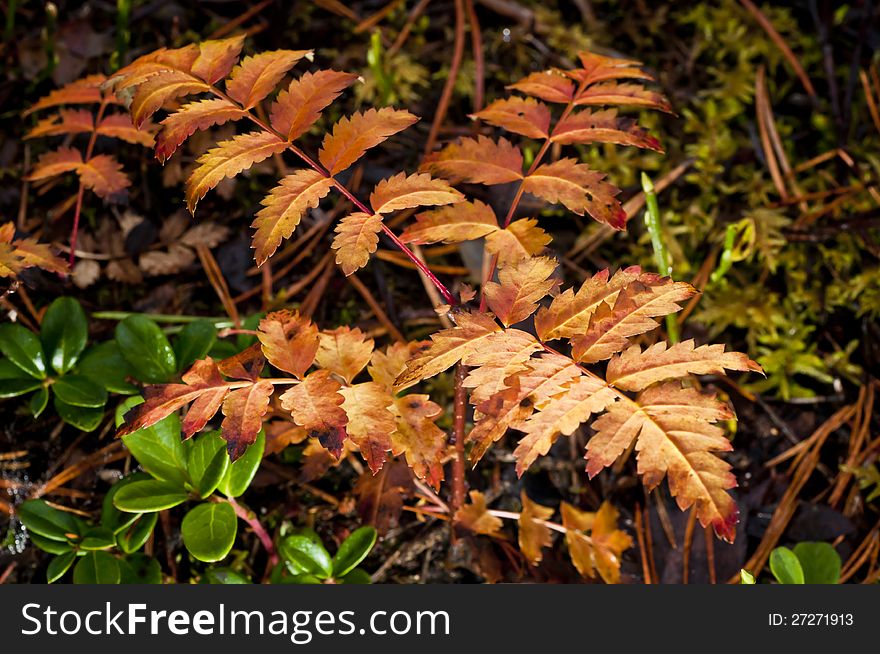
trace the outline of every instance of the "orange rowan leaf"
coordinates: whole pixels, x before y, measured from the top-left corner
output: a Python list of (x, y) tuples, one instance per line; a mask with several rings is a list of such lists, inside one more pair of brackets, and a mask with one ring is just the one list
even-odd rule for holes
[(164, 71), (150, 77), (136, 88), (129, 108), (131, 112), (133, 124), (139, 128), (168, 101), (183, 96), (210, 91), (210, 86), (199, 80), (188, 73), (177, 71)]
[(82, 184), (102, 198), (107, 198), (122, 193), (132, 182), (122, 170), (122, 165), (111, 155), (101, 154), (94, 156), (79, 167), (78, 172)]
[(346, 429), (349, 439), (359, 448), (374, 475), (381, 469), (387, 457), (386, 453), (392, 449), (391, 435), (396, 429), (395, 414), (392, 410), (394, 399), (387, 389), (375, 382), (366, 382), (343, 388), (339, 391), (344, 398), (342, 407), (348, 418)]
[(663, 152), (659, 141), (636, 123), (634, 118), (618, 117), (616, 108), (594, 112), (588, 111), (574, 112), (558, 122), (553, 129), (551, 141), (563, 144), (581, 144), (599, 142), (633, 146)]
[(107, 80), (103, 74), (96, 74), (79, 79), (51, 92), (29, 107), (22, 115), (25, 116), (42, 109), (68, 104), (87, 104), (98, 103), (102, 101), (101, 85)]
[(564, 72), (565, 74), (583, 84), (588, 85), (615, 79), (641, 79), (653, 81), (654, 77), (640, 68), (643, 64), (639, 61), (608, 57), (584, 51), (579, 53), (579, 57), (582, 68)]
[(657, 486), (664, 477), (668, 475), (670, 490), (682, 511), (696, 505), (697, 516), (703, 526), (712, 525), (719, 537), (732, 542), (735, 536), (735, 525), (738, 519), (738, 509), (727, 491), (737, 485), (730, 465), (713, 453), (731, 451), (732, 447), (721, 429), (711, 423), (732, 418), (733, 414), (727, 406), (717, 401), (714, 395), (704, 394), (692, 388), (682, 388), (679, 382), (669, 382), (648, 388), (634, 401), (616, 402), (606, 414), (592, 424), (597, 434), (589, 441), (587, 449), (588, 473), (592, 476), (611, 463), (636, 439), (638, 471), (649, 491)]
[(45, 153), (39, 157), (37, 163), (25, 179), (29, 181), (36, 181), (59, 175), (64, 173), (78, 170), (83, 164), (82, 154), (78, 150), (68, 147), (62, 147), (57, 150)]
[(244, 350), (219, 362), (218, 365), (219, 370), (226, 376), (235, 379), (257, 381), (265, 366), (266, 359), (262, 351), (261, 343), (255, 343)]
[(561, 73), (554, 70), (539, 72), (534, 72), (515, 83), (506, 87), (508, 89), (516, 90), (528, 95), (533, 96), (548, 102), (566, 104), (572, 100), (575, 90), (574, 84)]
[(672, 314), (682, 309), (678, 303), (691, 298), (697, 291), (687, 283), (679, 282), (654, 274), (642, 274), (637, 281), (631, 283), (620, 290), (612, 306), (601, 304), (591, 317), (589, 326), (586, 332), (571, 337), (572, 355), (577, 360), (591, 363), (607, 359), (630, 345), (628, 338), (655, 329), (659, 323), (653, 318)]
[(311, 438), (315, 438), (338, 459), (343, 451), (343, 441), (346, 436), (345, 427), (349, 419), (341, 406), (345, 398), (340, 394), (341, 384), (331, 377), (330, 370), (318, 370), (306, 376), (301, 383), (286, 390), (280, 397), (281, 406), (290, 412), (295, 423), (305, 429)]
[(145, 128), (139, 129), (135, 128), (129, 115), (122, 113), (114, 113), (105, 116), (98, 125), (96, 130), (99, 135), (105, 136), (122, 140), (129, 143), (149, 147), (154, 146), (154, 139), (152, 134)]
[(283, 239), (289, 238), (308, 210), (317, 207), (321, 199), (328, 194), (333, 184), (333, 180), (317, 171), (309, 169), (303, 169), (285, 177), (260, 203), (264, 206), (257, 214), (251, 226), (256, 230), (252, 243), (257, 264), (262, 265), (277, 249)]
[(523, 178), (523, 157), (519, 148), (502, 137), (497, 142), (485, 136), (475, 138), (463, 138), (457, 143), (450, 144), (438, 152), (428, 155), (420, 168), (446, 178), (455, 183), (464, 182), (491, 185), (513, 182)]
[(246, 113), (225, 99), (207, 99), (192, 102), (187, 104), (168, 116), (161, 122), (162, 128), (158, 135), (156, 142), (156, 157), (164, 164), (184, 141), (197, 131), (206, 129), (215, 125), (221, 125), (231, 120), (238, 120)]
[(287, 72), (291, 68), (302, 58), (311, 54), (310, 50), (278, 50), (245, 57), (232, 71), (226, 85), (226, 92), (228, 96), (242, 105), (244, 109), (249, 109), (255, 106), (262, 100), (271, 93)]
[(205, 41), (199, 44), (199, 55), (192, 64), (191, 72), (209, 84), (213, 84), (228, 75), (238, 59), (245, 39), (245, 35), (238, 35), (224, 39), (218, 39)]
[(539, 342), (529, 333), (518, 329), (506, 329), (492, 334), (485, 339), (477, 350), (467, 356), (467, 364), (471, 367), (463, 385), (473, 390), (470, 396), (471, 403), (478, 407), (493, 396), (507, 388), (508, 378), (526, 369), (526, 363), (534, 353), (543, 349)]
[(523, 189), (552, 203), (560, 203), (576, 214), (583, 215), (585, 211), (596, 220), (617, 229), (624, 229), (627, 216), (616, 196), (619, 192), (618, 188), (604, 181), (605, 175), (595, 171), (571, 158), (564, 158), (552, 163), (542, 165), (524, 179)]
[(403, 242), (421, 244), (441, 242), (451, 243), (472, 240), (488, 235), (499, 230), (495, 213), (488, 205), (478, 200), (473, 202), (465, 201), (452, 206), (421, 213), (416, 216), (416, 222), (405, 229), (400, 237)]
[(320, 117), (323, 110), (328, 106), (348, 87), (358, 79), (359, 75), (331, 70), (320, 70), (314, 73), (306, 72), (299, 78), (292, 81), (287, 89), (280, 92), (270, 110), (270, 122), (273, 128), (286, 137), (288, 141), (293, 141), (307, 131)]
[(548, 106), (531, 98), (524, 98), (512, 97), (495, 101), (470, 117), (479, 119), (490, 124), (527, 137), (541, 139), (548, 137), (551, 116)]
[(0, 242), (0, 277), (15, 277), (25, 268), (23, 260), (16, 252), (14, 247), (10, 244), (6, 242)]
[(518, 541), (521, 552), (532, 565), (537, 565), (543, 558), (542, 549), (552, 545), (552, 531), (543, 523), (552, 517), (555, 509), (535, 503), (529, 499), (525, 491), (521, 491), (522, 510), (518, 522)]
[(298, 313), (284, 310), (267, 314), (260, 322), (257, 334), (264, 355), (270, 364), (301, 379), (313, 362), (319, 346), (319, 337), (318, 328), (307, 318)]
[(536, 407), (543, 407), (550, 398), (560, 394), (571, 381), (582, 374), (569, 358), (556, 354), (546, 353), (537, 358), (530, 359), (522, 366), (522, 370), (503, 380), (506, 388), (490, 393), (483, 401), (476, 403), (475, 426), (467, 438), (471, 443), (470, 460), (475, 465), (492, 444), (504, 436), (509, 428), (519, 428), (526, 419), (534, 413)]
[(696, 346), (692, 339), (668, 346), (663, 340), (649, 347), (643, 353), (638, 345), (632, 346), (619, 355), (614, 356), (609, 362), (606, 374), (607, 383), (621, 389), (631, 391), (639, 391), (654, 383), (668, 379), (685, 377), (691, 374), (724, 374), (725, 369), (730, 370), (763, 372), (761, 367), (744, 354), (736, 352), (725, 352), (724, 344)]
[(401, 343), (389, 344), (384, 351), (376, 350), (372, 354), (368, 371), (373, 380), (387, 389), (392, 389), (397, 376), (405, 370), (407, 361), (419, 350), (428, 347), (426, 343), (415, 342)]
[(475, 352), (491, 334), (501, 331), (491, 314), (470, 313), (462, 311), (449, 314), (455, 323), (455, 327), (437, 332), (431, 336), (432, 344), (428, 349), (416, 355), (406, 363), (406, 370), (394, 381), (397, 388), (403, 388), (412, 385), (423, 379), (437, 375), (461, 360), (466, 363), (467, 356)]
[(596, 570), (606, 583), (615, 584), (619, 582), (621, 561), (620, 557), (624, 551), (632, 546), (632, 540), (630, 536), (617, 528), (618, 513), (610, 503), (604, 501), (597, 513), (582, 511), (563, 501), (561, 508), (563, 525), (566, 529), (566, 540), (572, 562), (583, 577), (594, 578)]
[(224, 178), (232, 177), (274, 154), (283, 152), (287, 147), (287, 143), (273, 134), (262, 130), (238, 135), (229, 140), (223, 141), (203, 155), (197, 160), (198, 166), (187, 181), (186, 190), (187, 205), (191, 213), (194, 213), (197, 203)]
[(418, 118), (407, 111), (388, 108), (378, 110), (372, 109), (362, 113), (356, 113), (349, 117), (343, 117), (335, 125), (332, 132), (325, 135), (319, 154), (319, 161), (333, 175), (346, 169), (356, 161), (369, 149), (381, 143), (391, 136), (403, 130), (417, 122)]
[(433, 423), (442, 413), (442, 408), (430, 400), (427, 395), (411, 394), (394, 400), (394, 409), (397, 416), (397, 429), (392, 435), (392, 452), (396, 455), (405, 454), (407, 463), (418, 478), (425, 480), (437, 490), (444, 478), (443, 459), (446, 448), (446, 434)]
[(661, 94), (648, 90), (637, 84), (620, 84), (613, 82), (592, 85), (575, 98), (575, 105), (607, 105), (636, 106), (656, 109), (668, 113), (672, 113), (671, 107), (666, 99)]
[[(112, 88), (118, 95), (124, 95), (130, 88), (135, 87), (156, 76), (169, 73), (183, 73), (190, 74), (193, 64), (200, 54), (198, 45), (190, 44), (181, 48), (173, 49), (162, 48), (142, 56), (119, 70), (105, 82), (106, 86)], [(200, 81), (196, 78), (191, 77), (195, 81)]]
[[(219, 393), (227, 391), (229, 383), (223, 380), (216, 362), (207, 356), (205, 359), (196, 361), (193, 365), (182, 377), (182, 383), (153, 385), (146, 386), (144, 390), (145, 402), (134, 407), (125, 414), (125, 421), (116, 434), (120, 437), (156, 423), (186, 405), (197, 400), (206, 393)], [(212, 413), (206, 417), (192, 418), (193, 423), (201, 421), (202, 427), (214, 415)], [(198, 407), (205, 411), (205, 402)], [(217, 402), (214, 412), (221, 407)], [(188, 415), (184, 422), (189, 419)]]
[(498, 256), (498, 266), (504, 266), (512, 265), (542, 252), (547, 245), (552, 241), (552, 237), (537, 225), (537, 219), (522, 219), (510, 223), (506, 228), (492, 232), (486, 235), (485, 246), (486, 251), (490, 254)]
[(222, 404), (222, 411), (225, 417), (221, 424), (221, 435), (227, 443), (227, 449), (230, 459), (234, 462), (244, 454), (249, 446), (255, 442), (258, 434), (262, 427), (263, 418), (268, 410), (269, 401), (274, 389), (272, 383), (266, 380), (260, 380), (251, 385), (229, 392)]
[(489, 513), (485, 496), (480, 491), (469, 491), (470, 502), (466, 503), (457, 510), (453, 517), (455, 524), (476, 533), (494, 537), (500, 537), (503, 524), (501, 519)]
[(316, 361), (319, 366), (332, 372), (345, 380), (348, 385), (366, 365), (370, 361), (374, 345), (374, 341), (366, 336), (360, 329), (345, 326), (330, 330), (321, 331)]
[(370, 202), (373, 209), (377, 214), (384, 214), (399, 210), (421, 206), (444, 205), (456, 203), (463, 201), (464, 197), (461, 193), (451, 187), (444, 179), (432, 179), (429, 174), (413, 174), (409, 176), (402, 172), (387, 179), (381, 180), (375, 187), (370, 197)]
[(548, 294), (559, 284), (560, 280), (551, 278), (557, 267), (556, 261), (547, 257), (536, 257), (522, 260), (515, 264), (499, 268), (499, 283), (491, 281), (486, 283), (484, 290), (489, 306), (501, 322), (508, 327), (525, 319), (537, 309), (537, 303)]
[(585, 282), (576, 293), (572, 288), (567, 289), (555, 297), (549, 307), (539, 309), (535, 319), (536, 332), (543, 341), (561, 338), (570, 338), (586, 331), (589, 326), (592, 315), (603, 304), (612, 305), (621, 289), (639, 278), (641, 270), (637, 265), (624, 269), (618, 270), (610, 280), (608, 268), (598, 272)]
[(587, 376), (581, 376), (567, 386), (560, 395), (555, 397), (541, 410), (533, 414), (518, 428), (525, 433), (514, 452), (517, 473), (520, 477), (539, 456), (545, 455), (560, 435), (570, 436), (585, 421), (592, 415), (602, 411), (615, 400), (616, 393), (600, 379)]
[(378, 248), (378, 234), (382, 229), (382, 217), (378, 214), (371, 215), (361, 212), (355, 212), (342, 219), (334, 230), (337, 234), (331, 246), (336, 252), (336, 263), (341, 266), (345, 275), (349, 275), (367, 264), (369, 257)]
[(24, 140), (53, 136), (70, 134), (89, 133), (94, 129), (94, 116), (90, 110), (80, 109), (62, 109), (56, 114), (40, 120), (37, 125), (27, 132)]
[(48, 245), (38, 242), (34, 239), (20, 239), (12, 241), (15, 232), (13, 223), (9, 222), (4, 225), (0, 229), (3, 234), (0, 238), (0, 276), (8, 277), (30, 267), (38, 267), (45, 270), (65, 275), (68, 271), (67, 262), (53, 254)]

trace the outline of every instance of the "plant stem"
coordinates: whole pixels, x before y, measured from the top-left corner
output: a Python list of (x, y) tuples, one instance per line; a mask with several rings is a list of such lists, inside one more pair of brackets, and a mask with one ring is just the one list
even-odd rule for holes
[(227, 497), (226, 500), (233, 508), (237, 516), (243, 521), (248, 524), (261, 542), (269, 557), (270, 566), (275, 565), (279, 559), (273, 542), (271, 537), (259, 521), (254, 513), (248, 510), (237, 502), (233, 497)]
[(93, 318), (107, 320), (122, 320), (133, 315), (140, 315), (148, 318), (158, 323), (190, 323), (205, 320), (211, 321), (218, 328), (232, 327), (232, 323), (226, 318), (206, 317), (183, 315), (157, 314), (149, 313), (142, 313), (122, 311), (101, 311), (90, 314)]
[(453, 436), (455, 452), (452, 469), (452, 507), (453, 513), (464, 504), (466, 491), (465, 472), (465, 425), (467, 406), (467, 394), (464, 385), (466, 374), (466, 367), (460, 362), (456, 365), (455, 378), (454, 411), (453, 422)]

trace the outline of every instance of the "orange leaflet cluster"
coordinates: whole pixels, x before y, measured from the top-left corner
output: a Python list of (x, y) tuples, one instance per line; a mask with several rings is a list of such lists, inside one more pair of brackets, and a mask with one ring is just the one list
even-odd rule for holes
[[(150, 147), (154, 144), (152, 125), (144, 124), (141, 129), (136, 128), (127, 114), (119, 112), (107, 113), (107, 108), (120, 102), (112, 95), (101, 90), (106, 78), (101, 74), (85, 77), (52, 92), (33, 105), (24, 115), (50, 108), (58, 111), (42, 119), (25, 135), (26, 139), (83, 134), (121, 140), (129, 143)], [(63, 146), (42, 155), (26, 178), (30, 181), (39, 181), (70, 172), (76, 172), (83, 187), (106, 199), (122, 194), (132, 184), (115, 157), (109, 154), (93, 155), (91, 144), (85, 154), (75, 148)], [(97, 112), (90, 109), (71, 109), (70, 105), (97, 105)]]
[[(730, 409), (712, 396), (682, 385), (693, 374), (724, 374), (725, 370), (760, 371), (760, 367), (743, 354), (724, 351), (721, 345), (695, 347), (691, 340), (668, 347), (662, 341), (644, 350), (629, 339), (659, 327), (658, 318), (681, 310), (681, 303), (696, 292), (691, 286), (632, 267), (610, 276), (606, 270), (596, 274), (577, 289), (558, 294), (548, 306), (537, 305), (555, 286), (552, 261), (540, 256), (500, 270), (499, 281), (486, 288), (488, 306), (495, 314), (463, 311), (452, 312), (456, 326), (433, 335), (431, 346), (407, 362), (405, 371), (396, 379), (397, 388), (405, 388), (460, 363), (471, 367), (464, 385), (473, 389), (470, 399), (475, 409), (475, 425), (468, 437), (473, 464), (510, 429), (524, 433), (514, 453), (520, 475), (562, 435), (569, 435), (593, 416), (603, 414), (591, 424), (596, 433), (587, 445), (587, 472), (592, 476), (618, 459), (635, 442), (639, 472), (650, 489), (666, 477), (681, 509), (694, 506), (702, 523), (713, 526), (720, 537), (733, 540), (738, 509), (727, 491), (736, 485), (730, 466), (714, 454), (731, 449), (729, 442), (714, 423), (734, 417)], [(511, 326), (538, 312), (534, 320), (537, 336)], [(571, 356), (555, 352), (546, 342), (564, 338), (571, 346)], [(588, 365), (608, 360), (606, 374)]]
[[(205, 427), (218, 411), (222, 411), (221, 432), (232, 460), (239, 458), (255, 440), (265, 420), (272, 415), (285, 415), (301, 428), (314, 447), (322, 447), (339, 459), (347, 449), (359, 449), (374, 474), (382, 468), (389, 454), (404, 455), (415, 474), (437, 488), (444, 477), (442, 464), (446, 451), (445, 435), (434, 423), (443, 411), (424, 394), (395, 394), (393, 383), (419, 345), (397, 343), (379, 351), (359, 329), (342, 328), (321, 331), (308, 319), (292, 312), (271, 312), (261, 321), (257, 332), (259, 343), (230, 358), (218, 362), (208, 358), (196, 362), (182, 378), (182, 383), (146, 386), (144, 403), (130, 410), (118, 435), (125, 435), (158, 422), (171, 413), (187, 407), (182, 423), (183, 438), (188, 438)], [(292, 377), (261, 378), (267, 363)], [(355, 381), (366, 368), (371, 381)], [(289, 386), (272, 402), (277, 386)]]
[[(129, 99), (134, 124), (140, 125), (170, 101), (183, 96), (205, 94), (212, 96), (186, 103), (163, 119), (156, 141), (156, 155), (163, 163), (196, 131), (247, 118), (257, 129), (221, 142), (200, 157), (187, 183), (186, 200), (191, 213), (201, 199), (226, 177), (234, 177), (259, 162), (290, 149), (308, 166), (285, 177), (264, 199), (252, 225), (255, 231), (252, 245), (258, 265), (263, 264), (294, 231), (308, 210), (317, 207), (333, 186), (339, 186), (334, 176), (353, 165), (369, 150), (419, 120), (407, 111), (390, 108), (372, 109), (341, 118), (325, 136), (315, 162), (294, 144), (320, 117), (323, 111), (348, 87), (358, 80), (357, 74), (328, 70), (304, 73), (280, 91), (270, 105), (268, 123), (250, 111), (273, 93), (288, 73), (302, 58), (311, 58), (311, 51), (285, 50), (260, 53), (238, 61), (244, 38), (240, 36), (147, 54), (118, 72), (108, 83), (120, 97)], [(365, 206), (340, 221), (333, 247), (346, 275), (365, 265), (377, 246), (384, 214), (410, 207), (442, 205), (463, 200), (463, 196), (444, 181), (432, 179), (429, 174), (399, 175), (378, 183), (371, 197), (371, 211)], [(216, 84), (225, 79), (222, 90)]]
[(15, 239), (15, 228), (14, 223), (8, 222), (0, 225), (0, 278), (17, 277), (20, 272), (28, 268), (35, 267), (62, 274), (67, 272), (67, 266), (65, 262), (53, 254), (48, 245), (40, 243), (35, 239), (27, 238)]

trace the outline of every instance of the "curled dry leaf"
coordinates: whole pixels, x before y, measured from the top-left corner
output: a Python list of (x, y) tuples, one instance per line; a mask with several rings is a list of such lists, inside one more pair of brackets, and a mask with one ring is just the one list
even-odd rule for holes
[(248, 386), (230, 391), (222, 403), (222, 410), (224, 417), (221, 426), (221, 435), (227, 443), (227, 449), (230, 458), (233, 462), (239, 458), (246, 452), (247, 448), (255, 442), (258, 434), (262, 427), (263, 418), (268, 409), (269, 400), (275, 387), (269, 382), (264, 380), (260, 380)]
[(564, 501), (561, 506), (563, 525), (566, 529), (566, 541), (572, 561), (577, 569), (584, 577), (594, 578), (596, 571), (606, 583), (618, 583), (620, 579), (621, 554), (632, 546), (632, 538), (617, 527), (618, 512), (610, 503), (604, 502), (596, 513), (582, 511)]
[(518, 541), (521, 552), (532, 565), (537, 565), (543, 558), (542, 549), (552, 545), (552, 531), (543, 523), (552, 517), (555, 509), (534, 503), (523, 490), (521, 494), (522, 509), (518, 522)]
[(470, 501), (457, 510), (454, 516), (455, 524), (475, 533), (495, 537), (500, 537), (503, 524), (501, 519), (489, 513), (484, 494), (478, 491), (469, 491)]
[(515, 264), (503, 267), (498, 271), (499, 281), (486, 283), (484, 291), (489, 306), (501, 322), (508, 327), (529, 317), (537, 308), (537, 303), (546, 296), (558, 285), (560, 280), (552, 278), (557, 266), (555, 260), (545, 257), (535, 257), (522, 260)]
[(440, 242), (452, 243), (477, 239), (499, 231), (497, 219), (493, 210), (483, 202), (477, 200), (462, 202), (452, 206), (421, 213), (416, 216), (416, 223), (407, 227), (399, 238), (405, 243), (426, 244)]

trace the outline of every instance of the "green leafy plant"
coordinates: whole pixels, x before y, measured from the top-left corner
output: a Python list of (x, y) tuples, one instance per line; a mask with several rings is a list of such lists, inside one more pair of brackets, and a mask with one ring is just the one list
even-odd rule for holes
[(359, 566), (373, 548), (377, 538), (377, 531), (369, 525), (355, 529), (340, 545), (336, 553), (331, 556), (316, 532), (309, 528), (298, 529), (280, 541), (278, 548), (282, 561), (273, 571), (271, 579), (273, 583), (313, 584), (331, 584), (335, 583), (352, 584), (370, 584), (370, 575)]
[[(777, 583), (785, 585), (824, 584), (836, 584), (840, 582), (841, 568), (841, 558), (833, 546), (823, 542), (802, 542), (795, 545), (793, 549), (785, 547), (777, 547), (771, 553), (769, 561), (770, 570)], [(755, 584), (755, 577), (746, 570), (741, 570), (741, 584)]]
[(59, 297), (45, 310), (38, 335), (19, 324), (0, 324), (0, 351), (4, 356), (0, 361), (0, 400), (31, 394), (28, 403), (28, 410), (36, 419), (45, 411), (51, 395), (56, 413), (67, 423), (83, 431), (94, 431), (102, 421), (109, 393), (128, 395), (136, 394), (140, 388), (132, 382), (157, 383), (173, 379), (181, 368), (206, 355), (216, 340), (216, 328), (208, 321), (201, 320), (187, 324), (176, 337), (173, 346), (154, 320), (140, 315), (127, 316), (116, 325), (115, 338), (88, 347), (88, 319), (80, 303), (72, 297)]
[(87, 521), (72, 513), (60, 510), (41, 499), (27, 500), (17, 510), (17, 515), (28, 531), (31, 539), (40, 549), (54, 555), (47, 569), (47, 582), (52, 583), (58, 581), (73, 567), (73, 583), (100, 584), (161, 583), (161, 570), (156, 560), (139, 552), (150, 537), (157, 522), (157, 513), (123, 513), (114, 506), (113, 499), (119, 491), (146, 478), (144, 473), (135, 473), (124, 478), (115, 484), (104, 498), (100, 519), (97, 524)]

